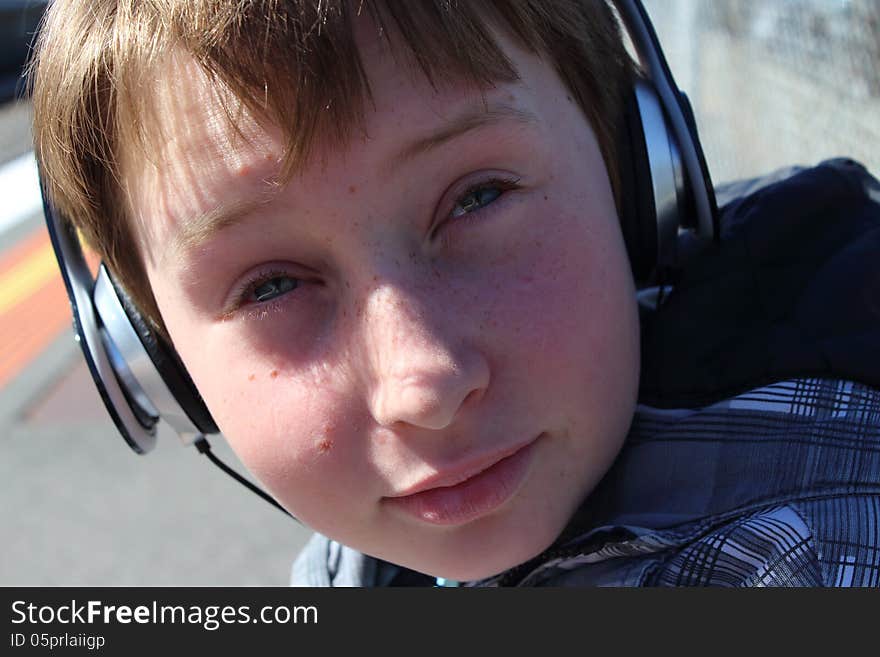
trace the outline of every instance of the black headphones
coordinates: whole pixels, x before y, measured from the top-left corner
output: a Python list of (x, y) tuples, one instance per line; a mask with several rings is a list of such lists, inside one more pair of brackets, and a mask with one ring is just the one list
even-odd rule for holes
[[(619, 155), (622, 191), (621, 224), (636, 281), (644, 286), (655, 271), (679, 264), (683, 259), (682, 244), (704, 243), (717, 239), (717, 210), (714, 191), (699, 141), (689, 100), (676, 86), (647, 13), (639, 0), (615, 0), (614, 4), (627, 29), (645, 75), (636, 81), (626, 114)], [(144, 455), (155, 446), (157, 424), (162, 419), (176, 431), (185, 444), (193, 444), (216, 465), (281, 510), (276, 501), (218, 460), (211, 452), (205, 436), (218, 433), (217, 426), (174, 349), (157, 334), (101, 263), (96, 279), (92, 277), (75, 230), (58, 216), (41, 185), (47, 226), (72, 307), (75, 338), (80, 345), (94, 381), (112, 419), (128, 445), (136, 452)]]
[(642, 287), (659, 273), (682, 264), (703, 245), (718, 239), (718, 212), (714, 190), (700, 142), (692, 109), (688, 98), (676, 85), (649, 17), (640, 0), (614, 0), (615, 5), (635, 48), (644, 75), (637, 78), (625, 112), (623, 132), (618, 139), (618, 157), (621, 176), (621, 226), (636, 283)]

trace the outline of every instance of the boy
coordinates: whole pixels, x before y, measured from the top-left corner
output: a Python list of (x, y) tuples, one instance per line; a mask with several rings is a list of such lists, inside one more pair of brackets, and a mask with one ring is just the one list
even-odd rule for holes
[[(878, 493), (876, 390), (850, 383), (831, 413), (835, 432), (846, 432), (843, 460), (858, 463), (858, 479), (828, 483), (832, 468), (815, 465), (826, 453), (803, 452), (811, 465), (789, 489), (764, 491), (763, 452), (739, 453), (717, 422), (718, 385), (698, 389), (708, 410), (635, 414), (640, 368), (640, 328), (633, 277), (618, 216), (623, 199), (621, 126), (634, 75), (612, 14), (604, 3), (319, 3), (225, 3), (204, 1), (142, 5), (122, 2), (56, 2), (41, 36), (35, 75), (35, 135), (49, 197), (95, 247), (159, 333), (171, 341), (221, 430), (244, 463), (284, 506), (322, 535), (298, 563), (296, 582), (370, 585), (419, 581), (419, 572), (453, 580), (557, 584), (744, 583), (833, 583), (843, 567), (859, 572), (849, 582), (877, 584), (877, 554), (872, 530), (842, 537), (866, 552), (829, 553), (809, 514), (829, 511), (800, 504), (825, 489), (829, 501), (847, 493), (875, 529)], [(656, 361), (678, 346), (667, 319), (689, 298), (687, 276), (673, 298), (643, 326), (642, 400), (665, 406), (694, 390), (690, 380), (667, 382)], [(812, 429), (791, 428), (791, 414), (766, 411), (785, 390), (774, 389), (729, 401), (805, 442)], [(750, 368), (723, 382), (733, 394), (799, 374), (824, 374), (824, 368), (797, 361), (758, 377)], [(708, 416), (717, 423), (696, 445), (679, 456), (675, 441), (657, 440), (659, 424), (667, 432)], [(759, 548), (744, 548), (770, 525), (786, 529)], [(684, 354), (674, 367), (692, 372), (693, 355)], [(804, 405), (822, 408), (822, 395), (806, 395)], [(688, 320), (708, 306), (686, 303)], [(827, 374), (849, 375), (848, 362)], [(711, 355), (719, 344), (698, 344)], [(699, 560), (712, 553), (711, 569)]]

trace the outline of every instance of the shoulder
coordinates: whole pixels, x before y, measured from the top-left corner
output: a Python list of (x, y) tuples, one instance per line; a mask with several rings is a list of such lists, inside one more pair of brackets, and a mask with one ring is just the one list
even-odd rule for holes
[(305, 587), (355, 587), (372, 586), (375, 578), (375, 563), (371, 558), (316, 533), (312, 537), (294, 561), (291, 574), (291, 585)]
[(424, 575), (369, 556), (316, 533), (312, 537), (294, 561), (291, 572), (290, 585), (296, 587), (376, 587), (399, 586), (428, 586), (433, 580)]
[(654, 569), (644, 584), (653, 586), (870, 587), (880, 587), (880, 546), (877, 539), (880, 496), (875, 495), (852, 495), (797, 502), (763, 509), (722, 523), (676, 551)]
[[(649, 582), (660, 585), (808, 586), (880, 586), (880, 390), (848, 381), (808, 379), (776, 383), (705, 408), (671, 415), (643, 409), (643, 423), (636, 422), (636, 432), (642, 440), (635, 450), (644, 452), (633, 463), (658, 452), (678, 449), (678, 458), (670, 453), (671, 466), (691, 458), (691, 471), (698, 481), (677, 485), (677, 492), (685, 492), (689, 499), (678, 502), (672, 490), (660, 509), (668, 515), (674, 510), (686, 521), (673, 531), (658, 533), (676, 546), (661, 559)], [(664, 481), (672, 471), (658, 458), (653, 459), (653, 468), (659, 470), (658, 481)], [(688, 454), (677, 448), (680, 440), (686, 441)]]
[(796, 377), (838, 377), (880, 387), (880, 274), (875, 261), (880, 248), (880, 184), (860, 165), (850, 160), (832, 160), (811, 168), (789, 170), (767, 177), (721, 187), (722, 240), (695, 258), (678, 277), (664, 305), (643, 318), (642, 401), (660, 407), (689, 407), (710, 404), (763, 384)]

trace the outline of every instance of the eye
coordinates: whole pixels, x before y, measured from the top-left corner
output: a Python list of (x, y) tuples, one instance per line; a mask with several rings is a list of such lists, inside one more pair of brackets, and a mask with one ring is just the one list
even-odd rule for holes
[(502, 179), (494, 179), (479, 183), (469, 188), (456, 202), (450, 214), (450, 218), (458, 218), (478, 211), (492, 204), (506, 191), (516, 188), (518, 180)]
[(262, 281), (258, 281), (249, 287), (249, 294), (245, 301), (265, 302), (271, 300), (295, 289), (299, 286), (299, 281), (289, 276), (283, 275), (278, 275)]
[(323, 285), (320, 278), (300, 268), (283, 264), (276, 265), (270, 264), (265, 268), (251, 271), (229, 292), (219, 317), (225, 320), (239, 317), (264, 319), (270, 313), (296, 308), (296, 317), (303, 318), (308, 314), (311, 303), (315, 301), (314, 292)]
[(276, 301), (300, 287), (304, 280), (290, 275), (283, 271), (275, 271), (270, 270), (257, 273), (241, 284), (231, 296), (229, 302), (224, 311), (224, 315), (231, 316), (236, 310), (250, 306), (258, 306)]
[(490, 204), (502, 195), (503, 189), (497, 184), (491, 182), (480, 187), (471, 190), (458, 200), (453, 209), (450, 216), (456, 218), (471, 213), (484, 207)]

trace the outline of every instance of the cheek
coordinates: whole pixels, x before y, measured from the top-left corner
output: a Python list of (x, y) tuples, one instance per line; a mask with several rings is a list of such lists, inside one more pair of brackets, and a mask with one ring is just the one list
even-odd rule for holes
[(318, 384), (310, 376), (300, 374), (293, 378), (288, 372), (274, 368), (260, 370), (226, 386), (224, 397), (217, 405), (220, 414), (218, 422), (225, 433), (241, 447), (240, 453), (263, 472), (271, 472), (283, 462), (306, 468), (313, 466), (315, 462), (334, 458), (347, 438), (341, 434), (347, 406), (326, 383)]
[(233, 340), (222, 325), (202, 332), (195, 356), (188, 349), (181, 352), (194, 381), (201, 392), (223, 435), (246, 467), (281, 501), (296, 511), (298, 501), (321, 494), (318, 498), (331, 505), (333, 493), (323, 489), (329, 479), (339, 483), (337, 490), (356, 485), (363, 488), (368, 463), (362, 438), (364, 425), (344, 381), (328, 367), (317, 365), (304, 371), (293, 372), (286, 366), (283, 353), (259, 354), (240, 345), (240, 340)]
[(363, 423), (350, 410), (355, 407), (343, 396), (334, 394), (330, 388), (307, 386), (302, 379), (287, 379), (279, 376), (277, 381), (240, 392), (239, 403), (222, 407), (222, 418), (218, 423), (231, 446), (245, 465), (262, 483), (272, 495), (303, 521), (313, 526), (321, 526), (328, 515), (341, 522), (360, 505), (354, 502), (350, 491), (359, 491), (358, 500), (371, 499), (377, 477), (371, 469)]
[(504, 345), (497, 352), (518, 353), (521, 359), (537, 371), (554, 370), (560, 375), (582, 371), (585, 364), (589, 370), (609, 365), (608, 359), (627, 359), (637, 331), (634, 291), (631, 284), (626, 256), (612, 220), (604, 216), (591, 217), (572, 214), (562, 207), (550, 207), (539, 229), (523, 235), (517, 251), (526, 256), (517, 258), (508, 269), (500, 270), (494, 281), (496, 297), (489, 305), (485, 322), (490, 332), (503, 335)]
[(577, 501), (595, 483), (616, 453), (632, 419), (639, 379), (639, 335), (637, 306), (629, 266), (614, 215), (586, 217), (557, 209), (550, 228), (531, 238), (533, 248), (527, 265), (523, 264), (508, 272), (509, 290), (491, 309), (497, 332), (492, 341), (495, 356), (506, 372), (512, 397), (545, 421), (558, 440), (548, 461), (554, 482), (566, 477), (581, 482), (571, 500)]

